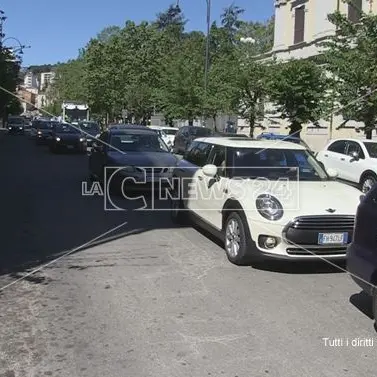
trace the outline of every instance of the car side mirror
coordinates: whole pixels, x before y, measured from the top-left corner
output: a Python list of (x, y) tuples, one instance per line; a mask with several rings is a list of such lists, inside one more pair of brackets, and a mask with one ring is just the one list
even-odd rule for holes
[(217, 170), (218, 170), (216, 165), (211, 164), (207, 164), (202, 168), (203, 174), (211, 178), (214, 178), (217, 174)]
[(351, 158), (350, 162), (358, 161), (360, 159), (359, 154), (355, 151), (356, 152), (352, 152), (350, 156), (351, 156)]
[(328, 174), (330, 178), (334, 178), (338, 177), (338, 171), (334, 169), (329, 169), (327, 170), (327, 174)]

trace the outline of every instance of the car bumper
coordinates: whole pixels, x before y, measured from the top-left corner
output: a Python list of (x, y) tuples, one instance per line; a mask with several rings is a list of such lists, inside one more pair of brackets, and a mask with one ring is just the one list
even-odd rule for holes
[[(267, 259), (298, 261), (316, 261), (320, 260), (345, 261), (347, 249), (347, 244), (343, 245), (329, 245), (323, 246), (313, 242), (309, 243), (294, 243), (289, 241), (285, 238), (284, 231), (285, 226), (280, 224), (274, 224), (258, 221), (248, 219), (248, 223), (252, 240), (255, 245), (256, 258)], [(263, 237), (272, 237), (276, 239), (277, 245), (272, 248), (267, 248), (263, 246)], [(317, 234), (321, 231), (313, 229), (312, 232)]]
[(376, 282), (377, 266), (377, 259), (367, 250), (358, 246), (358, 245), (351, 243), (348, 248), (347, 253), (347, 269), (355, 283), (370, 295), (373, 295), (373, 286)]

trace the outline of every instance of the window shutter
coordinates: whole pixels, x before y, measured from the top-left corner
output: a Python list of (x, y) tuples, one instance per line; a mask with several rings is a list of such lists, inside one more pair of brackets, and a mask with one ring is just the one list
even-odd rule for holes
[(306, 7), (302, 6), (295, 9), (295, 17), (294, 38), (294, 44), (300, 43), (304, 41), (305, 21), (305, 8)]
[(348, 20), (354, 23), (356, 23), (360, 20), (362, 11), (362, 0), (352, 0), (352, 1), (348, 6)]

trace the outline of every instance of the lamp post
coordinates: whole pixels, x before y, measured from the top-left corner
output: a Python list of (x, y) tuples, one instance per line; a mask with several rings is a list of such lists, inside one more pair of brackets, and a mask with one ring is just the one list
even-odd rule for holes
[[(205, 103), (207, 102), (208, 80), (209, 75), (210, 55), (210, 39), (211, 17), (211, 0), (206, 0), (207, 8), (206, 15), (207, 13), (206, 20), (207, 27), (206, 40), (205, 62), (204, 84), (204, 99)], [(206, 122), (205, 120), (205, 116), (203, 113), (203, 124), (204, 126)]]

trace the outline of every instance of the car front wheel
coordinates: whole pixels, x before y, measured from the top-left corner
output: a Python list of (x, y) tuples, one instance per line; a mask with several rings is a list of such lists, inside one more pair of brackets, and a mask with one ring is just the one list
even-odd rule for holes
[(366, 176), (362, 179), (362, 180), (360, 184), (361, 188), (361, 190), (363, 193), (367, 193), (376, 183), (377, 181), (377, 177), (371, 174)]
[(375, 324), (375, 328), (377, 332), (377, 289), (374, 289), (372, 301), (373, 303), (372, 309), (373, 307), (373, 313)]
[(251, 238), (248, 226), (245, 217), (239, 212), (233, 212), (227, 217), (224, 230), (225, 246), (225, 251), (229, 261), (236, 265), (242, 266), (249, 265), (253, 262), (251, 255), (252, 250), (251, 243)]

